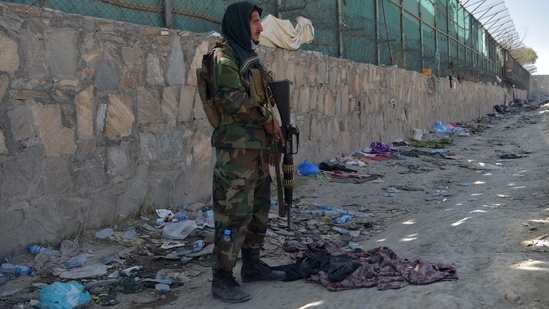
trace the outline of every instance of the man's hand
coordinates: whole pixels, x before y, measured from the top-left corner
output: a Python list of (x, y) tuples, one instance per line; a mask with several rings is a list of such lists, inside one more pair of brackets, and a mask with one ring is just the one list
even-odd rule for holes
[[(276, 141), (279, 141), (283, 148), (285, 145), (285, 140), (280, 126), (277, 120), (273, 118), (273, 122), (264, 125), (264, 128), (267, 134), (271, 136), (276, 138)], [(282, 155), (279, 151), (278, 153), (268, 153), (267, 156), (267, 162), (270, 166), (274, 166), (280, 162)]]
[(264, 125), (265, 132), (269, 135), (276, 138), (278, 140), (279, 140), (282, 146), (285, 146), (285, 140), (280, 126), (276, 118), (274, 118), (272, 122)]
[(281, 163), (282, 158), (282, 154), (280, 153), (267, 153), (266, 156), (266, 158), (268, 165), (272, 166), (276, 166)]

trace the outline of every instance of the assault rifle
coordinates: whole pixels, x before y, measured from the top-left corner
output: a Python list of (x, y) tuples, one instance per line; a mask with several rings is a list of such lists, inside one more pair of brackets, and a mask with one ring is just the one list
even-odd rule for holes
[[(270, 88), (274, 97), (281, 119), (281, 128), (286, 142), (284, 147), (278, 145), (279, 152), (283, 154), (283, 161), (282, 165), (283, 177), (281, 180), (279, 166), (277, 163), (277, 182), (279, 202), (279, 216), (283, 217), (287, 215), (287, 230), (290, 230), (290, 211), (293, 200), (293, 188), (295, 184), (294, 175), (295, 168), (293, 159), (293, 155), (298, 153), (299, 143), (299, 129), (291, 124), (290, 109), (290, 80), (282, 80), (280, 81), (273, 81), (269, 83)], [(282, 197), (282, 186), (285, 191)]]

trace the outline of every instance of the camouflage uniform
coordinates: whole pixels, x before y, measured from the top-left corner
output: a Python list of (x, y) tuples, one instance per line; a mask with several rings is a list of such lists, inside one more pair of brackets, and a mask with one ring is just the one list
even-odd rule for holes
[[(249, 97), (250, 83), (246, 77), (250, 76), (249, 72), (240, 72), (234, 52), (226, 43), (215, 51), (212, 79), (214, 98), (221, 114), (221, 126), (213, 131), (212, 138), (212, 146), (216, 148), (216, 162), (213, 175), (213, 198), (215, 225), (215, 244), (212, 262), (213, 269), (233, 270), (240, 249), (256, 249), (261, 247), (266, 233), (270, 201), (270, 186), (271, 180), (266, 159), (266, 152), (269, 146), (269, 140), (262, 126), (273, 121), (273, 114), (270, 105)], [(220, 243), (225, 229), (231, 230), (232, 243), (228, 244)]]

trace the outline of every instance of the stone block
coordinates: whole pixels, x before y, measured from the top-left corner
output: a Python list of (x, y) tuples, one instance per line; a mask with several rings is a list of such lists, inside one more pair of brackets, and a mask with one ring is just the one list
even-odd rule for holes
[(334, 137), (336, 140), (337, 141), (341, 132), (341, 129), (338, 121), (337, 118), (333, 117), (331, 122), (330, 129), (331, 134), (330, 135), (334, 136)]
[(129, 170), (130, 166), (130, 160), (129, 155), (124, 147), (120, 147), (116, 146), (117, 147), (107, 147), (107, 175), (110, 177), (118, 177), (124, 174), (128, 175)]
[(95, 123), (96, 131), (99, 132), (104, 132), (105, 128), (105, 123), (107, 115), (107, 104), (105, 103), (100, 103), (97, 108), (96, 119)]
[[(342, 98), (340, 89), (336, 89), (333, 94), (334, 102), (333, 107), (334, 105), (334, 110), (333, 115), (342, 115)], [(347, 116), (346, 114), (345, 118)]]
[(139, 137), (140, 144), (139, 161), (149, 162), (150, 161), (158, 161), (158, 153), (157, 140), (154, 134), (149, 133), (145, 132), (140, 132)]
[(125, 90), (131, 91), (135, 89), (139, 84), (142, 78), (142, 68), (138, 66), (134, 66), (136, 67), (124, 68), (123, 67), (121, 82), (121, 87)]
[(334, 98), (333, 94), (331, 90), (325, 90), (324, 93), (324, 110), (323, 114), (326, 115), (334, 115), (335, 111), (335, 105)]
[(121, 95), (108, 95), (108, 104), (105, 133), (108, 139), (113, 139), (126, 137), (131, 135), (132, 131), (132, 127), (135, 121), (135, 117), (133, 112), (131, 99)]
[(168, 208), (172, 209), (177, 206), (175, 201), (173, 199), (173, 183), (172, 178), (175, 171), (171, 171), (168, 173), (164, 172), (160, 173), (151, 173), (151, 179), (150, 183), (151, 185), (149, 197), (150, 201), (158, 208)]
[(9, 78), (8, 76), (4, 74), (0, 74), (0, 101), (6, 94), (7, 90), (9, 86)]
[(70, 167), (73, 172), (74, 182), (77, 192), (90, 193), (98, 191), (100, 188), (108, 185), (106, 172), (106, 161), (104, 157), (101, 153), (96, 151), (96, 153), (83, 154), (74, 156)]
[(78, 148), (77, 152), (80, 153), (89, 153), (94, 152), (97, 147), (97, 141), (94, 139), (80, 139), (78, 143)]
[(171, 51), (167, 66), (166, 75), (166, 82), (171, 86), (177, 85), (181, 85), (185, 83), (185, 71), (186, 73), (185, 61), (181, 46), (181, 44), (179, 36), (173, 36), (171, 42)]
[(147, 55), (146, 60), (147, 73), (146, 80), (149, 85), (154, 86), (163, 86), (164, 84), (164, 79), (163, 77), (159, 58), (155, 55), (151, 53)]
[(201, 132), (197, 132), (193, 140), (193, 145), (192, 150), (195, 164), (198, 165), (208, 162), (211, 162), (212, 157), (213, 153), (213, 149), (211, 145), (211, 138)]
[(350, 105), (349, 96), (350, 98), (349, 90), (349, 86), (348, 84), (344, 84), (343, 83), (342, 88), (339, 96), (341, 101), (340, 107), (341, 105), (341, 114), (346, 115), (348, 115), (350, 110)]
[(68, 128), (73, 129), (76, 127), (76, 112), (75, 107), (71, 104), (72, 105), (67, 104), (63, 104), (62, 106), (61, 104), (61, 116), (62, 124), (63, 126)]
[(90, 86), (85, 89), (79, 93), (75, 94), (75, 102), (77, 110), (77, 128), (78, 136), (82, 138), (87, 137), (93, 136), (93, 130), (94, 108), (94, 87)]
[(337, 89), (339, 85), (340, 81), (340, 68), (336, 66), (333, 66), (329, 68), (329, 73), (328, 77), (329, 87), (331, 89)]
[(98, 91), (111, 91), (115, 90), (119, 88), (120, 80), (120, 73), (118, 69), (119, 66), (112, 60), (108, 59), (102, 61), (99, 66), (96, 73), (95, 80), (95, 86)]
[(78, 208), (61, 202), (62, 195), (46, 195), (30, 200), (30, 207), (26, 208), (22, 210), (23, 220), (20, 227), (25, 231), (24, 240), (27, 244), (36, 239), (38, 243), (54, 243), (71, 235), (80, 228), (80, 222), (83, 221), (79, 215)]
[[(108, 224), (112, 221), (109, 220), (110, 212), (106, 210), (111, 209), (109, 204), (102, 201), (99, 203), (94, 203), (94, 199), (90, 198), (85, 198), (64, 196), (59, 200), (59, 205), (62, 205), (60, 209), (64, 209), (68, 208), (72, 210), (73, 216), (70, 218), (71, 224), (77, 224), (79, 229), (86, 231), (91, 230), (95, 232), (94, 230), (102, 226), (102, 224)], [(102, 205), (99, 208), (98, 205)]]
[(0, 46), (3, 48), (0, 48), (0, 71), (10, 72), (14, 71), (19, 67), (20, 63), (20, 58), (18, 52), (18, 43), (14, 40), (4, 34), (0, 32)]
[(61, 112), (59, 107), (55, 105), (49, 105), (37, 104), (32, 106), (32, 111), (35, 122), (35, 125), (38, 129), (39, 135), (45, 150), (45, 155), (49, 156), (65, 154), (73, 154), (76, 149), (75, 135), (73, 130), (63, 126), (61, 118)]
[(159, 159), (162, 160), (171, 160), (180, 158), (182, 154), (182, 133), (179, 131), (169, 131), (160, 135), (158, 139)]
[(317, 108), (319, 101), (319, 88), (316, 86), (311, 86), (310, 88), (309, 86), (310, 95), (309, 93), (310, 98), (309, 102), (298, 102), (299, 109), (296, 110), (300, 114), (305, 114), (313, 112), (318, 110)]
[(329, 81), (329, 77), (327, 73), (328, 69), (327, 64), (325, 61), (319, 59), (319, 60), (316, 64), (316, 71), (312, 72), (316, 72), (316, 76), (314, 80), (315, 80), (320, 83), (325, 84)]
[(323, 81), (319, 81), (318, 74), (318, 63), (311, 61), (307, 67), (308, 77), (308, 81), (309, 85), (320, 85), (324, 82)]
[[(85, 61), (88, 66), (94, 65), (98, 58), (99, 60), (102, 53), (102, 50), (97, 48), (98, 49), (93, 49), (86, 52), (81, 55), (81, 58)], [(94, 43), (94, 39), (92, 38), (89, 39), (91, 45), (92, 44)]]
[(160, 46), (166, 46), (170, 44), (171, 38), (168, 36), (161, 35), (156, 37), (155, 38), (155, 44), (159, 45)]
[(294, 73), (295, 74), (294, 81), (295, 79), (295, 84), (300, 85), (307, 85), (308, 83), (307, 81), (308, 77), (305, 71), (305, 67), (303, 65), (299, 64), (295, 66)]
[(130, 67), (136, 65), (141, 65), (143, 61), (143, 52), (141, 48), (131, 47), (124, 46), (123, 48), (122, 46), (122, 58), (125, 64)]
[(202, 56), (208, 52), (210, 43), (206, 40), (207, 41), (203, 41), (197, 46), (187, 77), (187, 84), (192, 86), (196, 86), (197, 82), (196, 69), (201, 67), (202, 65)]
[(78, 35), (76, 31), (65, 29), (53, 29), (46, 32), (46, 53), (51, 72), (54, 78), (59, 79), (72, 79), (77, 76), (78, 62), (78, 51), (76, 46), (76, 42)]
[(137, 167), (136, 173), (126, 184), (126, 190), (117, 198), (116, 205), (112, 217), (117, 221), (123, 220), (137, 211), (142, 203), (147, 202), (145, 199), (149, 191), (149, 180), (150, 176), (149, 171), (149, 163), (140, 163)]
[(33, 127), (33, 122), (32, 113), (28, 106), (20, 105), (15, 107), (7, 112), (10, 121), (11, 127), (11, 131), (15, 139), (19, 140), (23, 140), (31, 138), (36, 134)]
[(176, 124), (178, 104), (177, 98), (179, 87), (164, 87), (162, 95), (162, 116), (166, 121), (169, 127), (174, 127)]
[(33, 193), (40, 184), (40, 175), (42, 168), (43, 161), (42, 158), (44, 154), (40, 148), (36, 146), (24, 148), (12, 159), (3, 163), (3, 171), (2, 180), (3, 182), (1, 195), (3, 199), (11, 199), (18, 200), (26, 198), (33, 197)]
[(34, 29), (34, 31), (26, 31), (21, 34), (19, 41), (23, 55), (23, 61), (26, 73), (34, 78), (46, 78), (51, 79), (51, 75), (48, 61), (46, 60), (47, 54), (44, 52), (46, 48), (43, 34), (45, 25), (39, 24), (39, 29)]
[[(305, 113), (309, 112), (311, 102), (313, 102), (311, 99), (311, 93), (310, 95), (311, 90), (309, 87), (303, 86), (298, 89), (299, 96), (298, 99), (293, 102), (289, 102), (291, 106), (299, 106), (296, 110), (300, 113)], [(312, 89), (312, 91), (316, 92), (316, 89)]]
[(59, 194), (63, 193), (70, 192), (73, 188), (72, 178), (70, 174), (68, 163), (63, 157), (50, 157), (45, 159), (45, 168), (44, 173), (45, 191), (55, 194)]
[(30, 90), (11, 90), (10, 89), (9, 94), (10, 99), (17, 100), (29, 100), (35, 98), (48, 98), (49, 96), (47, 92), (36, 91)]
[(198, 93), (195, 86), (187, 86), (185, 85), (181, 87), (179, 98), (177, 121), (179, 123), (192, 121), (193, 117), (199, 119), (206, 119), (206, 117), (202, 107), (202, 104), (199, 98)]
[(0, 154), (6, 154), (8, 153), (8, 149), (6, 145), (4, 136), (4, 132), (1, 128), (0, 131)]
[(158, 92), (156, 89), (149, 89), (140, 87), (138, 88), (137, 103), (137, 118), (139, 124), (146, 124), (157, 123), (160, 121), (161, 113), (161, 106), (160, 95), (156, 94), (150, 91)]

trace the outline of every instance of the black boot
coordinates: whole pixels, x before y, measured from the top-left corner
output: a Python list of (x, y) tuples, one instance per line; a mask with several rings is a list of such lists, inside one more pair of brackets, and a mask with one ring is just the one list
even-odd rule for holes
[(259, 255), (260, 254), (259, 249), (242, 249), (242, 261), (241, 276), (243, 282), (264, 281), (274, 281), (283, 280), (285, 277), (285, 271), (280, 271), (274, 270), (264, 262), (260, 260)]
[(214, 270), (213, 273), (212, 288), (211, 288), (213, 297), (221, 300), (225, 302), (233, 303), (237, 303), (246, 301), (252, 299), (249, 293), (242, 289), (238, 283), (233, 276), (232, 271)]

